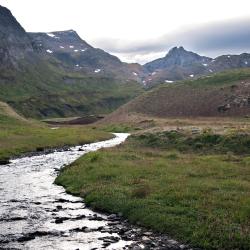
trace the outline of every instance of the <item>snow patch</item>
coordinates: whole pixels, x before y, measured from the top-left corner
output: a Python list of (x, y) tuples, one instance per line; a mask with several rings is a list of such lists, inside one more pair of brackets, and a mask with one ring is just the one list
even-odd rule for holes
[(189, 76), (193, 78), (195, 76), (193, 74), (189, 75)]
[(213, 70), (209, 69), (209, 72), (213, 72)]
[(246, 66), (248, 63), (246, 60), (245, 62)]
[(232, 57), (228, 55), (227, 57), (229, 58)]
[(98, 73), (102, 70), (100, 69), (94, 69), (96, 70), (93, 72)]
[(203, 66), (207, 67), (209, 65), (207, 64), (203, 64)]
[(75, 49), (74, 52), (78, 52), (80, 50)]
[(133, 72), (133, 75), (137, 76), (138, 74), (135, 72)]
[(154, 72), (151, 74), (152, 76), (156, 74), (158, 72)]
[(64, 49), (64, 46), (60, 46), (61, 49)]
[(52, 53), (54, 52), (52, 51), (48, 49), (47, 48), (46, 52), (51, 54)]
[(165, 83), (173, 83), (173, 81), (169, 80), (165, 80)]
[(72, 45), (70, 45), (69, 48), (74, 48), (74, 46)]
[(81, 49), (82, 52), (84, 52), (88, 49)]
[(76, 67), (79, 67), (79, 64), (76, 64)]
[(55, 35), (51, 33), (47, 33), (48, 36), (51, 37), (55, 37)]

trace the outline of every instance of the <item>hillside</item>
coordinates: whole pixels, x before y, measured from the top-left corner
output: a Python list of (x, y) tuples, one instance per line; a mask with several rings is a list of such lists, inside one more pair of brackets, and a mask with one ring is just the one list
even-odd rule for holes
[(34, 65), (27, 65), (23, 71), (1, 71), (0, 76), (0, 99), (8, 103), (25, 116), (40, 118), (44, 117), (73, 116), (86, 114), (101, 113), (106, 113), (111, 111), (123, 104), (143, 91), (139, 84), (133, 81), (127, 82), (127, 81), (104, 77), (89, 77), (76, 72), (66, 72), (55, 65), (49, 64), (45, 61), (41, 61)]
[(1, 119), (3, 116), (15, 119), (19, 121), (26, 122), (28, 122), (25, 118), (21, 116), (17, 113), (16, 112), (16, 111), (7, 104), (3, 102), (0, 102), (0, 113)]
[(227, 71), (210, 76), (204, 77), (194, 80), (185, 81), (173, 84), (174, 83), (165, 84), (155, 88), (140, 96), (120, 108), (104, 119), (104, 122), (119, 122), (128, 121), (137, 114), (148, 116), (165, 117), (219, 117), (242, 116), (246, 116), (250, 115), (250, 69), (243, 69), (239, 70)]
[(5, 102), (13, 107), (24, 116), (37, 118), (74, 116), (79, 115), (106, 113), (111, 111), (138, 95), (142, 90), (141, 85), (133, 79), (135, 78), (127, 64), (123, 63), (117, 58), (99, 49), (95, 49), (84, 41), (73, 31), (67, 31), (51, 33), (27, 33), (17, 21), (8, 9), (0, 6), (0, 71), (0, 100)]

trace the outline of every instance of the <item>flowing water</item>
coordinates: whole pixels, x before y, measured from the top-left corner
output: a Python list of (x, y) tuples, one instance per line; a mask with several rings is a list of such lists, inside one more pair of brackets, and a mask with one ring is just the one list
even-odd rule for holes
[(41, 155), (21, 158), (12, 160), (11, 164), (0, 166), (0, 249), (38, 249), (55, 250), (95, 249), (126, 249), (132, 242), (128, 240), (122, 240), (118, 233), (109, 232), (109, 228), (115, 222), (111, 218), (105, 215), (96, 213), (85, 207), (82, 199), (65, 193), (64, 188), (53, 184), (59, 170), (64, 166), (71, 163), (84, 154), (88, 152), (97, 150), (104, 147), (113, 147), (125, 141), (128, 135), (124, 133), (118, 133), (114, 139), (71, 148), (67, 151), (57, 152)]

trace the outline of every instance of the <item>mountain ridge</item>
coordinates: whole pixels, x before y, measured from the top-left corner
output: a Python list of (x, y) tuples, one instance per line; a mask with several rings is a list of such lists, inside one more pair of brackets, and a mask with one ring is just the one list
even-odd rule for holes
[(206, 75), (210, 75), (214, 73), (221, 72), (228, 69), (245, 68), (249, 67), (250, 63), (250, 54), (246, 53), (243, 53), (239, 55), (224, 55), (213, 58), (201, 56), (194, 52), (185, 50), (182, 46), (178, 47), (171, 48), (165, 57), (154, 60), (143, 65), (149, 72), (149, 74), (144, 80), (146, 85), (154, 85), (158, 83), (171, 82), (188, 79), (197, 78)]
[[(111, 111), (115, 109), (140, 93), (142, 89), (139, 83), (133, 80), (133, 76), (126, 64), (122, 64), (119, 59), (101, 50), (93, 48), (85, 42), (73, 31), (69, 38), (69, 31), (65, 32), (60, 32), (61, 37), (64, 33), (70, 43), (74, 42), (88, 47), (91, 51), (86, 60), (87, 67), (93, 63), (93, 67), (88, 67), (80, 70), (70, 60), (78, 60), (77, 53), (73, 49), (69, 52), (60, 57), (60, 52), (57, 56), (52, 51), (49, 46), (60, 46), (55, 39), (53, 34), (49, 33), (48, 34), (40, 33), (36, 36), (37, 40), (29, 33), (25, 31), (8, 9), (0, 6), (0, 19), (5, 20), (5, 23), (0, 23), (0, 53), (1, 57), (0, 64), (0, 100), (8, 104), (24, 116), (37, 118), (75, 116), (93, 114), (103, 114)], [(98, 66), (102, 66), (107, 57), (110, 61), (110, 67), (107, 66), (104, 73), (98, 71)], [(116, 62), (123, 65), (115, 68)], [(126, 77), (128, 71), (132, 78)], [(125, 68), (128, 70), (122, 73), (119, 73)]]

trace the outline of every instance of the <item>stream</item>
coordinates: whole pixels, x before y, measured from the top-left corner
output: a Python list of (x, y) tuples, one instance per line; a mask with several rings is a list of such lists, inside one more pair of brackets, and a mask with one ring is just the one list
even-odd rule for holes
[(131, 225), (117, 215), (108, 215), (97, 213), (86, 207), (82, 199), (66, 193), (63, 187), (55, 185), (54, 182), (59, 170), (66, 165), (71, 163), (81, 156), (91, 151), (106, 147), (113, 147), (125, 141), (129, 134), (121, 133), (116, 133), (115, 138), (105, 141), (73, 147), (64, 151), (57, 151), (47, 154), (42, 154), (28, 157), (24, 157), (12, 160), (10, 164), (6, 165), (0, 166), (0, 249), (50, 250), (67, 250), (128, 249), (187, 249), (186, 246), (182, 245), (166, 236), (156, 235), (149, 231)]

